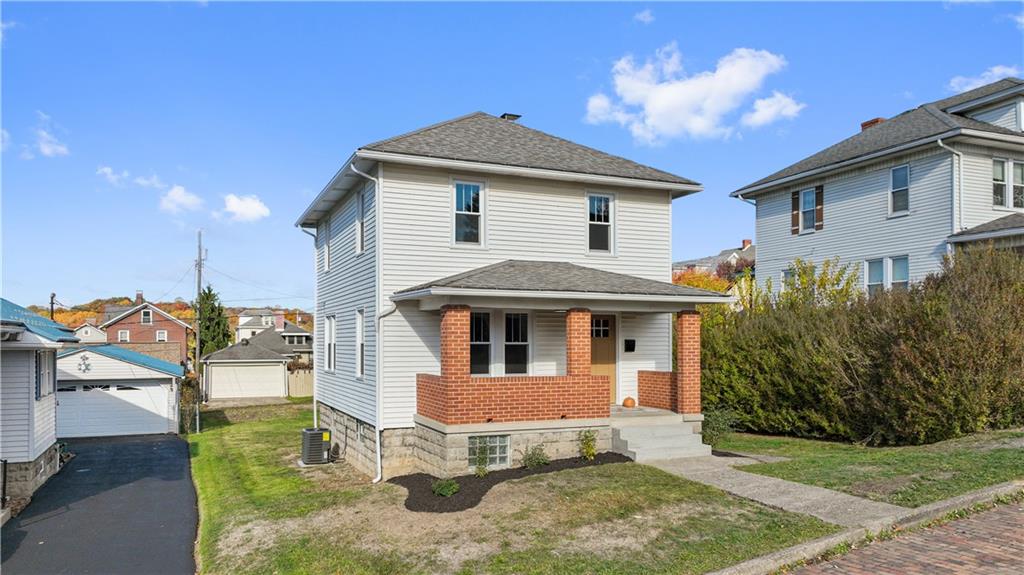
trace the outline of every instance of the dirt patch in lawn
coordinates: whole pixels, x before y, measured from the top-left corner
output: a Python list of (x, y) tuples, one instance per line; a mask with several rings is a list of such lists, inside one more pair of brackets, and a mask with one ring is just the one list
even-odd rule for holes
[(865, 497), (878, 499), (880, 497), (885, 498), (905, 489), (912, 485), (918, 479), (919, 475), (906, 475), (902, 476), (887, 477), (856, 482), (849, 487), (849, 492), (854, 495)]
[(432, 485), (439, 478), (423, 473), (412, 474), (391, 479), (389, 483), (401, 486), (408, 490), (408, 496), (405, 502), (406, 509), (416, 512), (449, 513), (463, 511), (477, 506), (488, 492), (497, 485), (507, 481), (570, 469), (582, 468), (611, 463), (624, 463), (630, 461), (627, 457), (614, 453), (608, 452), (598, 454), (591, 462), (578, 457), (556, 460), (534, 469), (514, 468), (490, 472), (486, 476), (466, 475), (453, 478), (459, 484), (459, 491), (448, 497), (443, 497), (433, 494)]

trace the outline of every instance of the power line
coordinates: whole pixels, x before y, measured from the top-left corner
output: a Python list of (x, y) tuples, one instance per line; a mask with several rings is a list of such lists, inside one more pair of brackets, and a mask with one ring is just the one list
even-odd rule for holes
[(205, 267), (209, 270), (226, 277), (227, 278), (242, 284), (259, 289), (297, 299), (314, 299), (310, 296), (301, 296), (280, 291), (270, 287), (264, 286), (240, 279), (206, 264)]
[(195, 269), (195, 264), (191, 262), (185, 271), (174, 284), (173, 286), (156, 299), (157, 301), (161, 300), (172, 292), (184, 279), (187, 275)]

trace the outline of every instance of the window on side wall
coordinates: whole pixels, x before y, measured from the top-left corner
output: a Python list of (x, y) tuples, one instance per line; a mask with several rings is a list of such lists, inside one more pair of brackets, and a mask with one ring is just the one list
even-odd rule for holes
[(119, 343), (123, 343), (130, 342), (130, 334), (129, 330), (118, 330), (117, 335), (117, 339)]
[(1024, 162), (1014, 162), (1012, 173), (1012, 207), (1017, 208), (1024, 208)]
[(491, 344), (490, 329), (490, 314), (486, 312), (472, 312), (470, 318), (470, 374), (475, 375), (486, 375), (490, 373)]
[(168, 342), (168, 334), (166, 330), (156, 330), (156, 342)]
[(588, 198), (588, 251), (610, 253), (612, 249), (613, 236), (612, 221), (612, 196), (590, 194)]
[(867, 260), (866, 285), (868, 295), (872, 296), (884, 289), (884, 259)]
[(992, 171), (992, 200), (994, 206), (1006, 206), (1006, 162), (1003, 160), (993, 160)]
[(325, 318), (324, 352), (325, 362), (324, 367), (326, 371), (332, 371), (335, 369), (336, 351), (335, 345), (336, 331), (336, 325), (335, 316), (329, 316)]
[(474, 245), (480, 245), (483, 234), (482, 208), (483, 202), (481, 185), (476, 183), (462, 182), (456, 182), (454, 192), (454, 240), (455, 244)]
[(814, 231), (816, 222), (816, 190), (812, 188), (810, 189), (802, 190), (800, 194), (800, 219), (801, 221), (800, 232), (809, 232)]
[(505, 318), (505, 355), (504, 362), (506, 375), (524, 374), (528, 373), (529, 351), (529, 316), (525, 313), (506, 313)]
[(904, 165), (893, 168), (890, 173), (890, 214), (896, 214), (905, 213), (909, 211), (909, 166)]
[(893, 289), (907, 289), (909, 286), (909, 258), (905, 256), (891, 258), (890, 266), (891, 268), (891, 274), (890, 287)]
[(56, 354), (52, 351), (38, 351), (35, 355), (36, 362), (35, 379), (35, 399), (38, 400), (53, 393), (55, 388), (56, 360)]
[(365, 311), (362, 309), (356, 310), (355, 319), (356, 324), (355, 329), (355, 348), (356, 355), (355, 372), (356, 376), (361, 377), (364, 375), (365, 365)]
[(795, 270), (791, 269), (787, 269), (782, 272), (780, 291), (785, 291), (787, 287), (791, 286), (795, 280)]

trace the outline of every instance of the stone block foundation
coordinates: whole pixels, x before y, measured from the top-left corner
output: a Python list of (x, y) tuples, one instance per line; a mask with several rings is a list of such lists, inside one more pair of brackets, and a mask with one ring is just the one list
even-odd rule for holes
[(60, 469), (59, 454), (59, 445), (54, 443), (32, 462), (7, 462), (7, 495), (13, 499), (28, 498), (52, 476)]

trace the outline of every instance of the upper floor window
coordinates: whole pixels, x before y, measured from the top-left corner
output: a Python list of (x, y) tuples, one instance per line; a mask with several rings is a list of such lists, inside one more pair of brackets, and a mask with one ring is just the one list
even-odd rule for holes
[(812, 231), (815, 229), (816, 221), (816, 192), (814, 188), (800, 191), (800, 232)]
[(993, 160), (992, 171), (992, 200), (994, 206), (1005, 206), (1006, 202), (1006, 161), (1002, 160)]
[(506, 313), (505, 318), (505, 374), (524, 374), (528, 373), (529, 345), (528, 313)]
[(122, 343), (126, 342), (130, 342), (130, 334), (129, 330), (118, 330), (117, 337), (117, 341)]
[(357, 309), (355, 316), (355, 320), (356, 324), (355, 329), (355, 348), (356, 355), (355, 374), (360, 377), (364, 375), (365, 371), (365, 311), (362, 309)]
[(165, 330), (156, 330), (156, 342), (168, 342), (168, 332)]
[(272, 316), (262, 316), (261, 321), (262, 325), (268, 327), (273, 325), (274, 323), (274, 317)]
[(335, 367), (335, 356), (336, 320), (335, 316), (326, 316), (325, 321), (324, 354), (325, 358), (324, 368), (328, 371), (333, 371)]
[(909, 211), (909, 166), (905, 165), (892, 168), (890, 175), (890, 213), (895, 214), (903, 213)]
[(147, 325), (152, 324), (152, 310), (144, 309), (141, 313), (141, 323)]
[(1012, 207), (1017, 208), (1024, 208), (1024, 162), (1013, 162), (1012, 179)]
[(612, 196), (591, 194), (588, 198), (588, 249), (592, 252), (611, 252), (612, 240)]
[(486, 312), (472, 312), (470, 318), (470, 373), (474, 375), (485, 375), (490, 373), (491, 342), (490, 331), (490, 314)]
[(361, 190), (357, 197), (357, 217), (355, 235), (355, 250), (357, 254), (363, 252), (365, 248), (365, 207), (366, 195), (365, 190)]
[(455, 182), (454, 224), (454, 241), (458, 244), (481, 244), (482, 228), (482, 188), (480, 184), (464, 182)]

